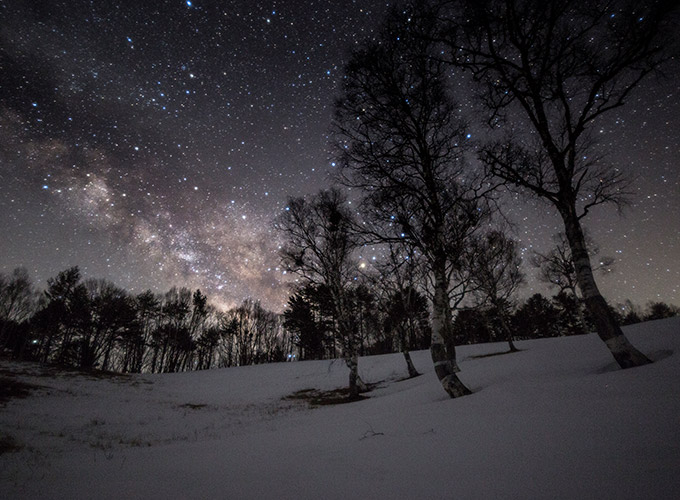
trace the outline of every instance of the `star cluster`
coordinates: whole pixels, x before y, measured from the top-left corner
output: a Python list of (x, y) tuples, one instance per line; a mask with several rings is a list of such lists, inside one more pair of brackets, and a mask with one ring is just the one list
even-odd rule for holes
[[(342, 68), (353, 45), (372, 35), (390, 4), (365, 0), (338, 2), (322, 0), (252, 2), (246, 1), (42, 1), (0, 0), (0, 64), (2, 68), (0, 100), (0, 271), (25, 264), (40, 284), (66, 267), (79, 264), (86, 277), (105, 277), (132, 291), (164, 290), (175, 284), (200, 288), (219, 303), (230, 306), (250, 296), (279, 311), (288, 295), (278, 263), (272, 220), (288, 196), (306, 194), (327, 185), (331, 168), (327, 135)], [(601, 123), (600, 143), (612, 152), (611, 160), (641, 177), (626, 219), (603, 210), (591, 218), (591, 231), (603, 250), (620, 260), (614, 275), (605, 279), (603, 289), (613, 299), (679, 301), (680, 176), (677, 167), (680, 150), (680, 90), (677, 83), (651, 81), (613, 120)], [(518, 199), (508, 208), (525, 248), (544, 248), (559, 227), (558, 220), (544, 217), (545, 208)]]

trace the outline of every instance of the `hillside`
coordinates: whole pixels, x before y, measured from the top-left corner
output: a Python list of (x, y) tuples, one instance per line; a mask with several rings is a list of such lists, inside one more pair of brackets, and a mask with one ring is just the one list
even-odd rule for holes
[(360, 374), (365, 381), (377, 384), (367, 399), (349, 404), (310, 405), (311, 397), (345, 385), (348, 370), (340, 360), (285, 363), (176, 374), (120, 376), (63, 371), (0, 359), (0, 498), (565, 498), (677, 498), (680, 482), (680, 317), (627, 327), (625, 331), (635, 345), (657, 361), (652, 365), (625, 371), (618, 370), (604, 345), (593, 335), (518, 342), (520, 353), (484, 356), (505, 351), (503, 343), (459, 347), (461, 378), (475, 394), (451, 401), (437, 382), (427, 350), (413, 353), (414, 363), (423, 376), (403, 381), (407, 369), (400, 354), (360, 358)]

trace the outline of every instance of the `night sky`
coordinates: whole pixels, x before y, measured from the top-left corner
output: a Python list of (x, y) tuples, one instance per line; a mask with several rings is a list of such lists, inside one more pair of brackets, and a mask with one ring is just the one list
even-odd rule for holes
[[(78, 264), (86, 278), (106, 278), (136, 294), (148, 288), (162, 292), (174, 285), (201, 288), (215, 303), (232, 306), (247, 297), (260, 298), (265, 306), (280, 311), (289, 292), (278, 264), (272, 221), (284, 206), (286, 197), (307, 194), (327, 186), (333, 171), (328, 144), (329, 127), (343, 65), (352, 46), (374, 33), (389, 3), (366, 0), (328, 1), (82, 1), (0, 0), (0, 272), (8, 273), (16, 266), (25, 265), (39, 286), (65, 268)], [(604, 294), (611, 302), (661, 300), (680, 305), (680, 80), (652, 78), (619, 110), (596, 125), (602, 150), (610, 153), (608, 160), (638, 177), (631, 204), (620, 218), (614, 209), (596, 209), (585, 223), (604, 254), (617, 258), (615, 270), (599, 280)], [(545, 205), (515, 199), (504, 209), (517, 224), (516, 236), (524, 248), (546, 250), (561, 224)], [(524, 294), (543, 288), (530, 283)], [(373, 258), (370, 248), (361, 257)]]

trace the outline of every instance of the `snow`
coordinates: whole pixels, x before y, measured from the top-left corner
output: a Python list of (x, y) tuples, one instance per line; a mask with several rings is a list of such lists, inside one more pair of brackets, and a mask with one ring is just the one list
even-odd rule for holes
[(618, 370), (602, 342), (593, 335), (518, 342), (520, 353), (478, 357), (507, 349), (503, 343), (459, 347), (460, 377), (475, 393), (452, 401), (436, 380), (427, 350), (411, 354), (421, 376), (407, 381), (404, 358), (399, 354), (360, 358), (360, 374), (366, 382), (379, 382), (366, 400), (345, 404), (311, 408), (302, 400), (281, 399), (303, 389), (329, 390), (346, 385), (348, 369), (341, 360), (286, 363), (177, 374), (95, 377), (69, 372), (49, 372), (34, 364), (0, 360), (0, 377), (41, 386), (26, 397), (0, 403), (0, 435), (10, 435), (21, 448), (0, 454), (0, 498), (432, 498), (656, 498), (677, 498), (680, 487), (680, 317), (627, 327), (625, 331), (631, 342), (657, 362), (631, 370)]

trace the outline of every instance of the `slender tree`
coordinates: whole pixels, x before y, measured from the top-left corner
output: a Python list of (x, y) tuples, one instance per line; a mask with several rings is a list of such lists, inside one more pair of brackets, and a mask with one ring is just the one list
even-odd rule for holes
[(349, 381), (349, 398), (357, 398), (364, 385), (358, 374), (358, 361), (357, 342), (350, 305), (350, 291), (357, 273), (357, 267), (353, 253), (359, 245), (359, 238), (352, 228), (355, 224), (353, 216), (349, 210), (345, 196), (338, 189), (322, 190), (308, 201), (303, 198), (290, 199), (285, 210), (277, 220), (275, 225), (285, 241), (280, 253), (284, 266), (304, 279), (305, 283), (326, 286), (333, 300), (336, 327), (340, 338), (343, 343), (343, 354), (350, 370)]
[(623, 106), (638, 85), (668, 59), (667, 46), (674, 40), (677, 26), (671, 26), (669, 12), (678, 7), (675, 1), (505, 0), (462, 0), (458, 2), (441, 2), (436, 14), (442, 29), (441, 41), (450, 48), (451, 62), (458, 68), (469, 70), (476, 83), (480, 102), (488, 112), (488, 124), (502, 133), (502, 138), (486, 145), (480, 155), (489, 172), (510, 186), (532, 194), (551, 203), (562, 217), (574, 264), (577, 282), (598, 334), (622, 368), (649, 363), (649, 359), (631, 345), (620, 329), (596, 284), (581, 220), (596, 206), (607, 203), (621, 205), (628, 186), (621, 168), (613, 167), (597, 157), (591, 128), (608, 113)]
[(466, 281), (462, 277), (461, 257), (468, 240), (478, 228), (485, 215), (472, 178), (465, 173), (462, 144), (467, 140), (464, 124), (456, 119), (458, 107), (448, 93), (449, 67), (435, 57), (435, 45), (414, 33), (433, 29), (432, 23), (416, 26), (417, 18), (411, 18), (409, 11), (395, 11), (375, 41), (369, 41), (354, 52), (345, 70), (342, 93), (336, 104), (335, 130), (344, 184), (363, 190), (363, 215), (371, 225), (371, 235), (381, 242), (400, 241), (407, 242), (422, 254), (432, 283), (432, 336), (431, 353), (436, 372), (446, 392), (453, 398), (471, 393), (457, 376), (458, 369), (452, 332), (452, 304), (462, 299)]

